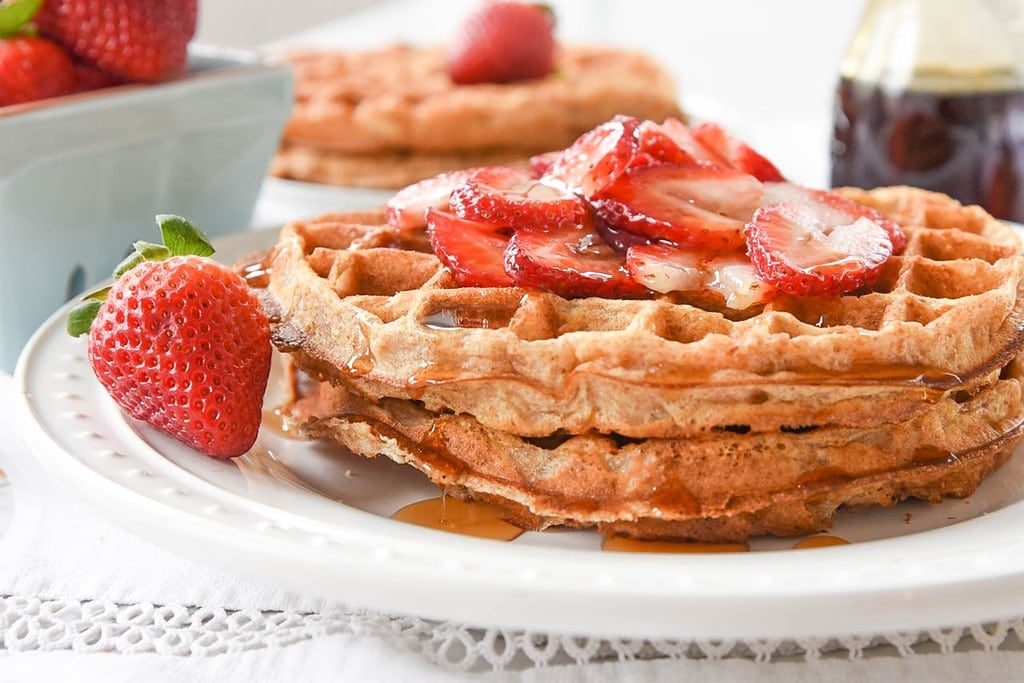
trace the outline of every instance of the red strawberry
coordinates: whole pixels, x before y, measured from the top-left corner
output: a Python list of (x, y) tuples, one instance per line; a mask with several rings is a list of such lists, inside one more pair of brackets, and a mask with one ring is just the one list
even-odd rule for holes
[(544, 179), (590, 198), (617, 179), (631, 164), (639, 149), (638, 127), (639, 123), (635, 118), (622, 116), (617, 117), (583, 134), (554, 160)]
[(892, 243), (888, 233), (877, 222), (862, 216), (851, 221), (847, 218), (837, 221), (835, 212), (825, 204), (816, 205), (781, 202), (758, 208), (746, 229), (748, 255), (758, 276), (786, 293), (830, 296), (852, 291), (872, 282), (878, 277), (892, 253)]
[(540, 178), (548, 172), (551, 166), (560, 154), (560, 150), (556, 150), (535, 155), (530, 157), (529, 162), (531, 172), (534, 178)]
[(460, 84), (502, 83), (545, 77), (553, 71), (555, 46), (553, 18), (550, 9), (543, 5), (514, 2), (490, 2), (469, 16), (462, 25), (448, 51), (446, 62), (447, 73), (453, 82)]
[(638, 297), (648, 294), (648, 290), (636, 283), (625, 270), (622, 256), (602, 241), (599, 235), (586, 227), (564, 225), (548, 230), (518, 230), (509, 242), (505, 255), (505, 268), (518, 286), (545, 290), (567, 298), (576, 298), (593, 296), (609, 298)]
[(696, 163), (696, 159), (678, 145), (662, 126), (646, 119), (638, 127), (639, 147), (637, 155), (631, 165), (647, 165), (655, 163), (688, 164)]
[(899, 224), (892, 220), (886, 218), (877, 210), (828, 191), (808, 188), (788, 182), (764, 183), (765, 192), (761, 205), (784, 202), (807, 206), (823, 217), (825, 221), (832, 224), (849, 223), (860, 217), (865, 217), (879, 224), (888, 234), (892, 243), (894, 253), (901, 253), (906, 246), (906, 236)]
[(466, 287), (507, 287), (513, 284), (511, 278), (506, 274), (503, 264), (504, 252), (509, 240), (510, 229), (488, 223), (467, 220), (448, 213), (431, 208), (426, 210), (426, 221), (434, 253), (451, 272), (459, 284)]
[(117, 404), (131, 416), (147, 422), (191, 446), (213, 457), (234, 457), (247, 451), (256, 439), (262, 415), (262, 404), (271, 362), (270, 326), (254, 293), (237, 273), (204, 256), (213, 252), (205, 238), (188, 222), (173, 216), (158, 216), (168, 247), (137, 242), (136, 253), (118, 269), (118, 275), (102, 303), (94, 296), (72, 311), (67, 330), (75, 336), (88, 332), (88, 356), (95, 375)]
[(70, 56), (58, 45), (43, 38), (20, 35), (0, 39), (0, 106), (22, 103), (68, 94), (74, 90), (74, 68)]
[(467, 169), (448, 172), (411, 184), (398, 192), (385, 204), (388, 224), (399, 229), (414, 229), (426, 227), (425, 215), (428, 208), (448, 210), (452, 190), (472, 175), (478, 169)]
[(612, 226), (597, 213), (593, 211), (593, 223), (595, 229), (605, 242), (618, 251), (625, 253), (631, 246), (642, 244), (649, 244), (655, 239), (650, 237), (637, 234)]
[(737, 249), (743, 245), (743, 227), (760, 201), (763, 191), (762, 184), (752, 176), (730, 169), (701, 164), (688, 165), (658, 165), (634, 167), (603, 191), (594, 201), (598, 213), (613, 227), (633, 233), (680, 244), (690, 244), (712, 249)]
[(197, 0), (47, 0), (34, 18), (40, 33), (64, 45), (81, 60), (123, 79), (146, 82), (160, 81), (182, 74), (187, 65), (187, 46), (196, 31)]
[(527, 171), (510, 167), (488, 167), (477, 170), (451, 192), (450, 207), (459, 216), (467, 219), (526, 229), (531, 228), (543, 229), (566, 223), (574, 225), (583, 221), (586, 214), (586, 207), (578, 197), (555, 188), (536, 179)]
[(74, 92), (85, 92), (122, 85), (124, 81), (108, 73), (84, 63), (76, 62), (74, 66), (74, 81), (73, 88)]
[(757, 152), (746, 143), (730, 135), (717, 123), (705, 122), (692, 129), (692, 133), (696, 140), (722, 157), (730, 167), (748, 173), (765, 182), (775, 182), (785, 180), (780, 171), (766, 158)]
[(743, 254), (736, 252), (719, 253), (680, 248), (662, 243), (630, 247), (626, 256), (626, 265), (631, 275), (636, 281), (652, 290), (663, 293), (674, 292), (695, 293), (716, 292), (724, 298), (727, 307), (740, 310), (769, 300), (775, 292), (774, 288), (757, 277), (751, 263)]
[(677, 119), (669, 116), (659, 128), (685, 152), (695, 160), (721, 167), (730, 167), (729, 161), (712, 148), (708, 147), (695, 136), (693, 130)]

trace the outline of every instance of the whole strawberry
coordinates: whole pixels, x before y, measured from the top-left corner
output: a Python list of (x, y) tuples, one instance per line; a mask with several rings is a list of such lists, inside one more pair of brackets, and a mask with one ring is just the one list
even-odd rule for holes
[(40, 33), (64, 45), (82, 61), (125, 80), (147, 82), (161, 81), (184, 73), (187, 62), (187, 46), (196, 31), (197, 0), (46, 0), (34, 18)]
[(216, 457), (232, 457), (246, 453), (257, 437), (271, 361), (269, 324), (255, 295), (239, 275), (208, 257), (213, 249), (199, 230), (178, 216), (157, 216), (167, 246), (138, 242), (135, 253), (119, 266), (112, 286), (86, 298), (69, 316), (68, 331), (75, 336), (88, 332), (88, 359), (97, 378), (119, 406), (131, 416), (147, 422), (204, 453)]
[(50, 41), (39, 37), (17, 35), (0, 39), (0, 106), (16, 104), (69, 94), (74, 90), (75, 74), (71, 58), (61, 47)]
[(545, 77), (553, 71), (555, 46), (553, 17), (549, 8), (543, 5), (500, 1), (486, 4), (466, 19), (449, 48), (446, 65), (448, 76), (457, 84), (502, 83)]

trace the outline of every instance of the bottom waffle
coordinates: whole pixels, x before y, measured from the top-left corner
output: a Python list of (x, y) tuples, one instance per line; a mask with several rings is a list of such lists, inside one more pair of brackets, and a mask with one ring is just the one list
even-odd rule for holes
[(757, 432), (741, 425), (685, 439), (633, 439), (595, 433), (533, 440), (485, 427), (469, 415), (429, 411), (416, 401), (397, 399), (368, 400), (341, 384), (306, 381), (294, 367), (290, 373), (290, 398), (282, 410), (288, 424), (303, 437), (331, 439), (361, 456), (382, 456), (416, 467), (448, 494), (497, 504), (509, 520), (524, 528), (537, 529), (560, 525), (589, 528), (646, 539), (689, 539), (710, 542), (732, 542), (763, 534), (786, 536), (817, 532), (829, 526), (832, 516), (842, 506), (890, 505), (912, 497), (936, 502), (945, 496), (966, 496), (973, 492), (981, 480), (1006, 461), (1024, 434), (1024, 364), (1016, 358), (972, 392), (950, 391), (911, 419), (863, 428), (807, 425), (798, 429)]

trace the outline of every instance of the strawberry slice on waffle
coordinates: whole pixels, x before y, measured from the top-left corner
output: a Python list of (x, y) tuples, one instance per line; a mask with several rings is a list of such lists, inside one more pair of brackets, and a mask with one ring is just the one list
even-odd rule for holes
[(877, 279), (893, 252), (893, 245), (888, 232), (877, 222), (864, 216), (851, 216), (835, 211), (826, 203), (813, 204), (782, 202), (759, 207), (746, 229), (748, 256), (758, 277), (788, 294), (830, 296), (853, 291)]
[(713, 291), (721, 295), (727, 307), (740, 310), (766, 302), (774, 296), (775, 288), (758, 277), (749, 259), (739, 252), (713, 252), (680, 248), (662, 243), (645, 244), (629, 247), (626, 256), (626, 267), (630, 274), (637, 282), (654, 291), (661, 293), (679, 292), (686, 293)]
[(427, 209), (448, 210), (452, 191), (479, 170), (470, 168), (443, 173), (412, 184), (397, 192), (386, 204), (386, 213), (388, 224), (398, 229), (418, 229), (428, 225), (425, 216)]
[(555, 158), (543, 179), (554, 185), (591, 197), (615, 181), (631, 164), (639, 148), (638, 121), (633, 117), (619, 116), (583, 134), (574, 143)]
[(882, 227), (889, 236), (895, 254), (901, 253), (906, 246), (906, 236), (899, 224), (872, 208), (845, 198), (829, 191), (809, 188), (789, 182), (770, 182), (764, 184), (765, 192), (762, 205), (783, 202), (787, 202), (808, 207), (818, 214), (825, 221), (832, 224), (850, 222), (860, 217), (868, 218)]
[(730, 167), (749, 174), (764, 182), (777, 182), (786, 180), (774, 164), (743, 141), (730, 135), (719, 124), (705, 121), (692, 129), (692, 136), (706, 148), (710, 149)]
[(721, 250), (739, 249), (744, 245), (743, 228), (759, 204), (763, 194), (762, 183), (752, 176), (736, 170), (703, 164), (678, 165), (666, 164), (634, 167), (609, 186), (593, 202), (600, 216), (615, 228), (651, 238)]
[(597, 232), (584, 226), (563, 226), (545, 230), (519, 230), (512, 236), (505, 253), (505, 268), (517, 286), (541, 289), (568, 298), (588, 297), (621, 298), (644, 297), (650, 291), (631, 278), (625, 267), (623, 256), (603, 241)]
[(510, 229), (490, 223), (468, 220), (449, 213), (429, 207), (424, 214), (433, 251), (450, 271), (461, 286), (470, 287), (504, 287), (513, 285), (512, 279), (505, 272), (503, 263), (504, 253), (509, 241)]
[(588, 210), (579, 197), (534, 178), (530, 172), (513, 167), (490, 167), (477, 170), (451, 191), (450, 208), (459, 216), (467, 219), (521, 227), (543, 229), (552, 225), (569, 224), (574, 225), (583, 221)]

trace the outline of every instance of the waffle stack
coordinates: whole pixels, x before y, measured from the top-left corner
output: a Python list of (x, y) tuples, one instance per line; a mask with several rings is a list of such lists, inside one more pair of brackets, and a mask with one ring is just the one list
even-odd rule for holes
[(657, 120), (680, 115), (671, 75), (648, 57), (635, 52), (609, 48), (562, 46), (557, 51), (555, 72), (546, 78), (507, 84), (455, 85), (444, 72), (444, 49), (400, 45), (359, 52), (309, 52), (290, 55), (294, 70), (296, 98), (292, 116), (285, 129), (281, 148), (271, 166), (272, 175), (305, 181), (355, 187), (398, 188), (445, 171), (485, 165), (526, 165), (532, 155), (566, 147), (581, 133), (619, 113)]
[(418, 468), (449, 494), (497, 503), (511, 520), (524, 527), (585, 526), (636, 537), (734, 541), (760, 534), (793, 535), (822, 530), (840, 506), (889, 505), (909, 497), (931, 500), (967, 495), (1008, 457), (1024, 433), (1021, 360), (1024, 258), (1015, 232), (976, 207), (963, 207), (946, 196), (903, 187), (870, 191), (840, 190), (904, 225), (909, 243), (868, 292), (826, 298), (779, 296), (766, 305), (727, 314), (664, 297), (650, 300), (568, 299), (530, 289), (458, 287), (431, 251), (423, 231), (388, 227), (383, 211), (334, 215), (286, 226), (265, 264), (270, 276), (262, 292), (273, 321), (275, 344), (290, 356), (294, 373), (286, 417), (298, 432), (312, 438), (328, 438), (368, 458), (382, 455)]

